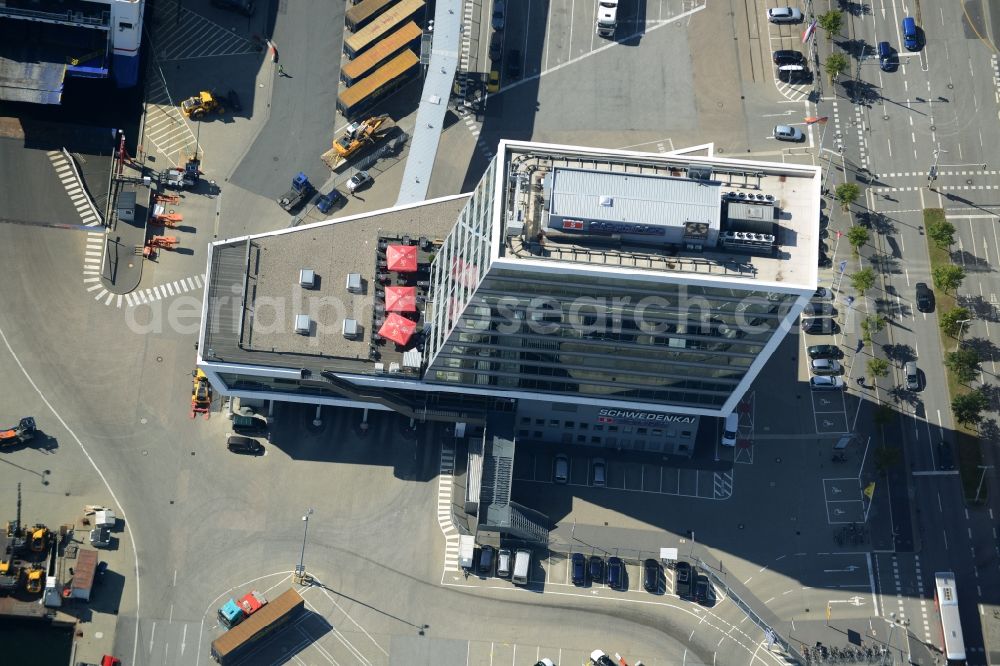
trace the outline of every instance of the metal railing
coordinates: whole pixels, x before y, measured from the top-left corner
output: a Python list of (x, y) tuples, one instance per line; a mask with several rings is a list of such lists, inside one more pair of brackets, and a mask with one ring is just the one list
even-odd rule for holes
[(98, 15), (87, 15), (81, 12), (68, 11), (62, 12), (50, 12), (8, 7), (0, 7), (0, 15), (9, 16), (15, 18), (33, 19), (61, 24), (106, 27), (110, 27), (110, 12), (104, 11)]

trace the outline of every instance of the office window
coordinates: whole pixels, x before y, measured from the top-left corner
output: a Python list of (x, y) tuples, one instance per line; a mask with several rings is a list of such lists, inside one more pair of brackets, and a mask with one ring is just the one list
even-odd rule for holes
[(637, 434), (640, 435), (646, 435), (647, 433), (647, 428), (645, 427), (638, 427), (637, 430)]
[(632, 433), (633, 431), (633, 426), (623, 426), (623, 432), (626, 433)]
[(560, 426), (560, 421), (556, 419), (550, 419), (548, 423), (549, 427), (554, 428), (556, 428)]
[(658, 428), (654, 428), (652, 431), (652, 435), (655, 437), (662, 437), (663, 435), (663, 430)]
[(529, 425), (531, 422), (531, 418), (529, 417), (521, 417), (520, 422), (523, 425)]
[(608, 428), (608, 431), (611, 432), (618, 432), (618, 426), (614, 425), (610, 425)]
[(598, 436), (592, 436), (591, 439), (591, 443), (596, 444), (600, 444), (602, 439)]
[(529, 436), (529, 431), (527, 430), (519, 430), (518, 433), (518, 437), (524, 438), (528, 438)]
[(568, 429), (574, 429), (576, 425), (574, 421), (566, 421), (564, 426)]
[(589, 428), (589, 424), (584, 422), (581, 422), (579, 428), (580, 426), (580, 430), (586, 430)]
[(542, 426), (545, 424), (545, 420), (543, 419), (536, 419), (535, 421), (535, 425), (538, 426)]
[(596, 424), (593, 428), (594, 431), (602, 431), (604, 430), (604, 426), (603, 425)]

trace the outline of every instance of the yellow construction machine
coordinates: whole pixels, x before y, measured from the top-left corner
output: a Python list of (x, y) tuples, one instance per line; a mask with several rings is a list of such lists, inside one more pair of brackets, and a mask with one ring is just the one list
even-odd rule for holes
[(41, 593), (45, 582), (45, 568), (39, 565), (35, 565), (28, 571), (26, 585), (26, 591), (30, 594), (36, 594)]
[(343, 134), (333, 141), (331, 149), (323, 154), (321, 158), (332, 170), (336, 170), (360, 150), (373, 145), (387, 134), (396, 125), (386, 113), (382, 115), (373, 116), (361, 121), (349, 124)]
[(193, 384), (191, 400), (191, 411), (190, 415), (192, 419), (198, 414), (204, 414), (205, 419), (209, 418), (209, 412), (212, 400), (212, 387), (205, 373), (201, 369), (197, 369), (192, 373), (193, 379)]
[(31, 530), (30, 548), (32, 552), (40, 553), (45, 551), (48, 545), (49, 531), (45, 525), (41, 524), (36, 524)]
[(180, 107), (183, 114), (188, 118), (192, 120), (200, 120), (210, 113), (217, 113), (221, 114), (225, 112), (221, 98), (211, 91), (202, 91), (197, 95), (181, 101)]

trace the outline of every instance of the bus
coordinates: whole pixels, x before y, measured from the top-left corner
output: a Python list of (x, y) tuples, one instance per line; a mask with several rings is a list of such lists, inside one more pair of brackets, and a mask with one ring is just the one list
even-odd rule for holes
[(966, 657), (957, 598), (955, 576), (953, 572), (936, 572), (935, 577), (935, 606), (939, 614), (942, 628), (944, 645), (944, 654), (948, 664), (964, 664)]
[(224, 665), (233, 663), (245, 656), (255, 643), (275, 629), (283, 625), (293, 618), (304, 606), (304, 599), (293, 589), (289, 589), (243, 621), (213, 641), (211, 645), (211, 656), (219, 663)]
[(346, 11), (345, 16), (345, 23), (347, 27), (351, 32), (355, 32), (369, 23), (385, 11), (397, 1), (395, 0), (363, 0)]
[(412, 51), (406, 50), (370, 75), (342, 92), (338, 95), (337, 109), (344, 117), (349, 119), (361, 112), (368, 109), (383, 97), (401, 86), (408, 81), (411, 75), (416, 72), (419, 59)]
[(425, 4), (423, 0), (401, 0), (367, 26), (347, 38), (344, 42), (344, 51), (348, 58), (352, 59), (360, 55), (373, 46), (382, 38), (392, 32), (405, 22), (412, 19), (419, 21), (419, 15), (423, 10)]
[(373, 47), (357, 58), (346, 63), (341, 70), (341, 79), (347, 86), (351, 86), (374, 71), (405, 48), (418, 42), (423, 32), (415, 22), (410, 21), (399, 30), (379, 42)]

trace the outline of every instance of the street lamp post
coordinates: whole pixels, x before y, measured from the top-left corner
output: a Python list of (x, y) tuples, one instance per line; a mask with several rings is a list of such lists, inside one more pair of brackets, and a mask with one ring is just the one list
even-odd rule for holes
[(960, 324), (960, 328), (957, 340), (955, 351), (958, 352), (961, 342), (965, 324), (972, 320), (970, 319), (965, 319), (956, 322)]
[(308, 508), (306, 512), (302, 517), (302, 520), (304, 524), (304, 529), (302, 545), (300, 553), (300, 559), (298, 565), (296, 566), (294, 575), (295, 581), (301, 584), (305, 574), (304, 563), (304, 554), (308, 530), (309, 517), (314, 512), (313, 508)]
[(981, 477), (978, 486), (977, 485), (976, 503), (978, 503), (980, 496), (981, 490), (984, 480), (986, 471), (993, 468), (990, 466), (978, 465), (978, 467), (981, 471)]

